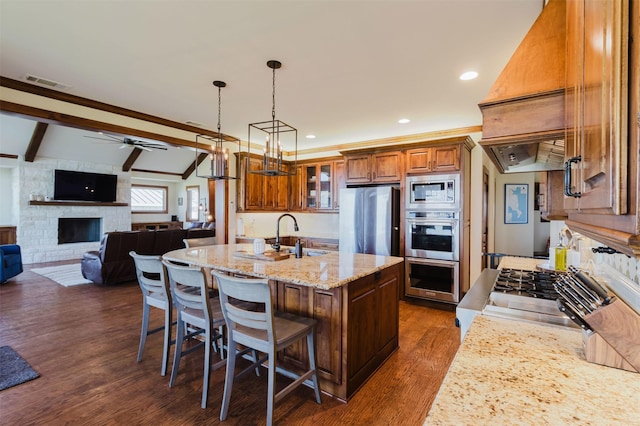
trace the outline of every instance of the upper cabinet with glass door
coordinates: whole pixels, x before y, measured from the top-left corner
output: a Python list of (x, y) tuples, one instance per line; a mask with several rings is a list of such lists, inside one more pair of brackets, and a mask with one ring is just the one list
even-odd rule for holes
[(333, 207), (333, 191), (332, 168), (331, 163), (321, 163), (317, 164), (310, 164), (305, 166), (306, 175), (305, 184), (305, 209), (326, 210), (331, 210)]

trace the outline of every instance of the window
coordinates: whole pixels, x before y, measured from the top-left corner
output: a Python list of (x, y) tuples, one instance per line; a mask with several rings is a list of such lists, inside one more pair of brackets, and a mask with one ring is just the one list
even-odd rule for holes
[(199, 206), (199, 186), (189, 186), (186, 188), (187, 192), (186, 221), (194, 222), (199, 220), (200, 213)]
[(131, 188), (131, 205), (132, 213), (168, 213), (167, 205), (168, 187), (161, 186), (137, 185), (133, 184)]

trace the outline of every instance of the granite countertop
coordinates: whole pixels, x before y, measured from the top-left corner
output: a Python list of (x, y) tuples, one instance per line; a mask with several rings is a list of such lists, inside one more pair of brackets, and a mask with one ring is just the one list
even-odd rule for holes
[(585, 360), (582, 345), (582, 335), (579, 330), (484, 316), (476, 316), (448, 372), (424, 424), (429, 425), (458, 425), (511, 424), (542, 425), (546, 424), (605, 425), (640, 425), (640, 374), (590, 363)]
[(167, 253), (162, 257), (168, 260), (213, 268), (227, 272), (236, 273), (282, 281), (326, 290), (339, 287), (355, 280), (404, 261), (401, 257), (358, 254), (329, 251), (319, 256), (304, 256), (298, 259), (292, 254), (288, 259), (276, 261), (257, 260), (237, 257), (233, 254), (238, 251), (252, 252), (253, 248), (252, 244), (228, 244), (175, 250)]
[(517, 269), (530, 271), (534, 271), (542, 265), (548, 264), (548, 260), (523, 257), (505, 256), (500, 261), (498, 268), (501, 269)]

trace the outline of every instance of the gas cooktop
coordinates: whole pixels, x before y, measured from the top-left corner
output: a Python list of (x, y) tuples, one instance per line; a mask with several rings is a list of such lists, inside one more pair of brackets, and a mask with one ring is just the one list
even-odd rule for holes
[(559, 272), (522, 270), (514, 269), (500, 269), (484, 309), (483, 313), (488, 315), (574, 327), (576, 326), (570, 319), (559, 310), (556, 301), (559, 296), (553, 285), (563, 273)]
[(532, 271), (513, 269), (503, 269), (499, 271), (493, 290), (495, 292), (509, 293), (515, 295), (532, 297), (551, 300), (554, 300), (559, 296), (553, 285), (562, 273), (560, 272)]

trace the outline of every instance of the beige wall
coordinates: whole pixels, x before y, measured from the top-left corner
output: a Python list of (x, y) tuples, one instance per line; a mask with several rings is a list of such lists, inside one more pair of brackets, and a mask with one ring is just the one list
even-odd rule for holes
[[(496, 196), (495, 203), (495, 226), (494, 230), (495, 246), (494, 248), (495, 252), (505, 253), (524, 256), (533, 256), (534, 246), (534, 203), (534, 193), (535, 173), (512, 173), (510, 174), (500, 174), (496, 175), (495, 184), (495, 192)], [(525, 224), (505, 224), (505, 184), (528, 184), (528, 222)]]

